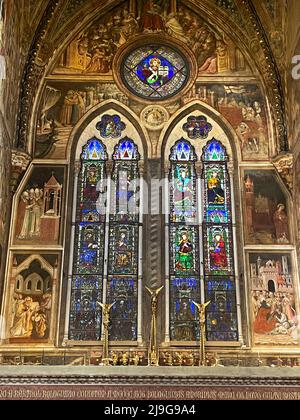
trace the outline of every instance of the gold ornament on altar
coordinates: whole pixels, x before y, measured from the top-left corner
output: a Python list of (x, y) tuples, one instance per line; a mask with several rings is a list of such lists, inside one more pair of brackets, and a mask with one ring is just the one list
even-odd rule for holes
[(102, 309), (103, 323), (104, 330), (104, 334), (103, 351), (101, 364), (107, 366), (114, 362), (113, 358), (109, 358), (109, 327), (110, 319), (109, 314), (111, 309), (115, 304), (117, 302), (115, 302), (111, 304), (106, 304), (98, 302)]
[(158, 296), (160, 292), (164, 287), (165, 286), (162, 286), (157, 289), (151, 289), (146, 286), (145, 287), (146, 289), (149, 293), (151, 297), (151, 314), (152, 312), (151, 320), (151, 324), (150, 337), (148, 355), (148, 365), (153, 366), (158, 366), (159, 362), (159, 358), (157, 344), (157, 323), (156, 325), (157, 310)]
[(211, 302), (211, 301), (201, 304), (202, 303), (197, 303), (193, 301), (194, 304), (198, 310), (199, 317), (200, 337), (200, 351), (199, 366), (206, 366), (205, 344), (206, 336), (206, 315), (205, 310), (206, 312), (206, 308)]

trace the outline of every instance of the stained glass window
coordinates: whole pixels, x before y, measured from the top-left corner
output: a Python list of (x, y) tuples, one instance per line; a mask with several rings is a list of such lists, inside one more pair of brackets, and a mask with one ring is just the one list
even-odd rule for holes
[(96, 125), (96, 129), (99, 130), (101, 137), (106, 138), (117, 138), (121, 136), (122, 132), (126, 127), (125, 123), (121, 121), (121, 117), (118, 115), (110, 115), (106, 114), (102, 116), (101, 121), (99, 121)]
[(207, 339), (211, 341), (235, 341), (238, 339), (236, 305), (236, 301), (233, 254), (232, 223), (230, 184), (229, 174), (227, 168), (227, 162), (228, 158), (224, 146), (218, 141), (213, 139), (204, 147), (202, 158), (203, 163), (204, 193), (203, 243), (204, 253), (204, 270), (205, 292), (205, 300), (211, 302), (207, 309)]
[(74, 254), (69, 331), (69, 339), (82, 341), (99, 340), (101, 332), (101, 310), (97, 302), (102, 302), (103, 265), (104, 255), (105, 231), (105, 214), (98, 213), (97, 204), (100, 193), (104, 191), (104, 185), (106, 176), (105, 169), (105, 162), (107, 159), (107, 155), (105, 147), (99, 139), (93, 138), (87, 142), (83, 149), (81, 157), (81, 168), (78, 180), (77, 203), (75, 229)]
[[(194, 341), (199, 339), (199, 328), (196, 311), (193, 302), (211, 301), (206, 310), (207, 316), (207, 323), (206, 338), (210, 341), (236, 341), (238, 337), (236, 295), (233, 253), (233, 242), (230, 182), (227, 166), (228, 158), (224, 146), (218, 141), (214, 139), (210, 140), (203, 149), (202, 161), (203, 165), (202, 185), (203, 199), (202, 230), (203, 236), (200, 256), (199, 227), (197, 214), (200, 204), (196, 189), (197, 182), (195, 168), (197, 157), (191, 144), (183, 138), (176, 142), (171, 150), (170, 161), (170, 217), (169, 224), (170, 246), (170, 328), (171, 340), (178, 341)], [(203, 261), (204, 296), (201, 296), (200, 279), (200, 267)]]
[(137, 338), (137, 298), (138, 262), (139, 218), (138, 194), (139, 190), (139, 173), (138, 162), (140, 157), (138, 152), (137, 147), (131, 139), (124, 137), (116, 146), (113, 154), (114, 166), (112, 174), (111, 209), (109, 232), (109, 251), (108, 274), (109, 279), (107, 293), (107, 301), (110, 303), (116, 302), (111, 311), (110, 340), (115, 341), (135, 341)]
[(171, 164), (170, 173), (170, 218), (169, 222), (170, 248), (170, 289), (171, 293), (170, 298), (170, 325), (171, 339), (178, 341), (193, 341), (198, 337), (197, 318), (197, 314), (192, 300), (199, 302), (200, 296), (199, 257), (199, 238), (197, 220), (196, 174), (195, 167), (196, 155), (194, 149), (188, 141), (182, 139), (177, 141), (171, 150), (170, 160)]
[(212, 129), (212, 125), (211, 124), (207, 122), (207, 117), (206, 117), (202, 115), (196, 117), (194, 116), (190, 116), (187, 118), (187, 122), (183, 125), (183, 129), (187, 134), (190, 139), (196, 139), (198, 138), (203, 139), (207, 138), (209, 133)]
[(166, 46), (144, 46), (135, 50), (128, 55), (123, 62), (122, 67), (122, 74), (123, 82), (131, 92), (143, 98), (153, 100), (158, 100), (165, 99), (172, 96), (182, 89), (186, 84), (189, 78), (189, 72), (187, 63), (184, 57), (176, 50)]

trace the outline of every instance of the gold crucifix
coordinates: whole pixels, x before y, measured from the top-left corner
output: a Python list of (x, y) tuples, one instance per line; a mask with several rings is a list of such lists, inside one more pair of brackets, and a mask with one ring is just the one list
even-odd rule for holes
[(146, 289), (149, 293), (151, 297), (151, 314), (152, 312), (151, 321), (151, 326), (149, 346), (148, 355), (148, 365), (151, 366), (158, 366), (159, 362), (159, 359), (157, 345), (157, 325), (156, 321), (157, 317), (157, 310), (158, 296), (160, 292), (164, 287), (165, 286), (162, 286), (157, 289), (152, 289), (146, 286), (145, 287)]
[(206, 308), (211, 302), (211, 301), (201, 304), (203, 303), (197, 303), (193, 301), (194, 305), (197, 307), (199, 316), (200, 337), (200, 353), (199, 366), (206, 366), (205, 344), (206, 336), (206, 315), (205, 310), (206, 312)]
[(115, 302), (111, 304), (106, 304), (99, 302), (98, 303), (102, 309), (102, 318), (104, 330), (103, 355), (102, 353), (102, 364), (106, 366), (110, 365), (110, 362), (114, 362), (113, 361), (109, 356), (109, 328), (110, 318), (109, 316), (111, 308), (115, 305), (116, 302)]

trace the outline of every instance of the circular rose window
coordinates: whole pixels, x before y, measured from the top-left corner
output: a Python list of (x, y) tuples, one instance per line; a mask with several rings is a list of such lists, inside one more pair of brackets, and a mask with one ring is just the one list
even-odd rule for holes
[(122, 80), (128, 90), (141, 98), (156, 101), (167, 99), (177, 94), (187, 83), (189, 79), (189, 66), (184, 56), (176, 50), (168, 46), (142, 46), (128, 53), (124, 58), (121, 65), (121, 74)]

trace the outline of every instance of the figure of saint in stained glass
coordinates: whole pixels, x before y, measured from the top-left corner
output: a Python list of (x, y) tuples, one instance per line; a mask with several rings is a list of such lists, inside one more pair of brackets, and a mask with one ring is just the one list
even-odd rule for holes
[(207, 122), (207, 118), (205, 116), (201, 116), (195, 117), (196, 116), (192, 116), (188, 117), (187, 121), (188, 122), (183, 125), (183, 130), (187, 132), (189, 138), (191, 139), (195, 139), (199, 138), (203, 139), (207, 138), (209, 133), (212, 129), (212, 125), (211, 124)]
[(207, 180), (208, 194), (208, 204), (224, 204), (225, 200), (225, 196), (224, 191), (221, 184), (220, 175), (218, 171), (214, 170), (210, 175), (209, 173), (208, 182)]
[(127, 268), (131, 266), (132, 253), (128, 248), (128, 239), (126, 230), (121, 230), (120, 233), (119, 238), (116, 245), (116, 257), (115, 264), (120, 267), (118, 268), (124, 267), (122, 268)]
[(159, 57), (154, 55), (148, 57), (138, 68), (138, 74), (143, 82), (152, 86), (162, 86), (168, 82), (173, 75), (174, 71), (171, 65), (167, 60), (162, 57)]
[(180, 240), (177, 246), (176, 259), (176, 270), (183, 270), (181, 271), (189, 270), (193, 268), (193, 246), (189, 238), (187, 231), (183, 231), (181, 235)]
[(100, 135), (105, 138), (116, 138), (121, 136), (123, 131), (126, 127), (125, 123), (122, 122), (120, 116), (116, 115), (106, 115), (102, 116), (101, 121), (97, 123), (96, 128), (100, 131)]
[(186, 165), (177, 165), (174, 170), (175, 171), (174, 188), (174, 199), (175, 211), (180, 220), (183, 221), (188, 217), (192, 218), (195, 217), (194, 196), (194, 187), (191, 176), (191, 172), (190, 168)]
[(220, 233), (219, 233), (214, 236), (213, 240), (213, 244), (210, 250), (211, 268), (215, 270), (224, 269), (226, 269), (228, 266), (227, 254), (226, 249), (226, 244), (223, 237)]

